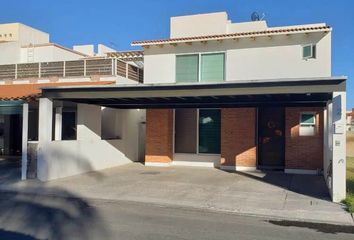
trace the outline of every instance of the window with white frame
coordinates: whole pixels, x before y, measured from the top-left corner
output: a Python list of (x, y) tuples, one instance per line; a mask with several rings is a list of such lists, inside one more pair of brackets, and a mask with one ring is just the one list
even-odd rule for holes
[(201, 54), (176, 55), (176, 81), (177, 83), (181, 82), (185, 83), (192, 82), (219, 82), (224, 80), (225, 76), (225, 53), (205, 53)]
[(209, 154), (220, 154), (220, 109), (175, 109), (175, 153)]
[(307, 59), (316, 58), (316, 45), (314, 44), (307, 44), (309, 45), (304, 45), (302, 48), (303, 59)]
[(316, 113), (304, 112), (300, 114), (300, 118), (299, 135), (302, 136), (313, 136), (315, 135), (316, 117)]

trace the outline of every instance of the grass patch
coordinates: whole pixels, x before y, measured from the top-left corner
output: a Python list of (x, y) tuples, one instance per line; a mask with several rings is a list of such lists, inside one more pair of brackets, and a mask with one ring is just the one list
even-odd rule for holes
[(349, 211), (353, 213), (354, 211), (354, 157), (347, 157), (347, 168), (346, 172), (347, 178), (347, 196), (344, 202), (347, 206)]

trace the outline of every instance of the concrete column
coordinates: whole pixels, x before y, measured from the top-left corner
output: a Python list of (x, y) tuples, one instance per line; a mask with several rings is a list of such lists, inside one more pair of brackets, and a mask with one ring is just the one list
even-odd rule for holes
[(28, 162), (27, 156), (28, 132), (28, 110), (29, 108), (28, 103), (24, 103), (23, 105), (22, 124), (22, 150), (21, 169), (21, 179), (24, 180), (27, 178), (27, 160)]
[(332, 109), (332, 133), (333, 131), (332, 138), (332, 200), (335, 202), (339, 202), (346, 197), (346, 92), (333, 92)]
[(43, 181), (49, 180), (48, 179), (49, 163), (47, 159), (46, 155), (51, 154), (48, 151), (50, 142), (52, 141), (52, 123), (53, 107), (53, 103), (51, 99), (45, 98), (40, 98), (39, 103), (39, 135), (38, 144), (37, 167), (37, 178)]
[(56, 107), (55, 112), (55, 140), (58, 141), (62, 140), (62, 107)]

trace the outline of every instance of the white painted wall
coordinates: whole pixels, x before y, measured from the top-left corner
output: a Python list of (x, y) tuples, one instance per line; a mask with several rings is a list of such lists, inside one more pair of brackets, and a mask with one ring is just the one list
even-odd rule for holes
[(95, 45), (90, 44), (88, 45), (75, 45), (73, 46), (73, 50), (80, 52), (89, 56), (93, 56), (95, 55), (94, 46)]
[(65, 49), (59, 47), (54, 45), (45, 45), (43, 46), (37, 46), (33, 48), (26, 47), (22, 48), (21, 49), (21, 63), (27, 63), (28, 61), (28, 53), (32, 48), (33, 50), (33, 57), (31, 58), (32, 62), (44, 62), (59, 61), (78, 60), (83, 58), (84, 56)]
[(226, 32), (228, 20), (227, 12), (218, 12), (216, 13), (202, 14), (185, 16), (171, 17), (170, 22), (170, 37), (173, 38), (185, 37), (196, 36), (209, 35), (218, 34), (222, 34)]
[[(77, 140), (69, 141), (49, 141), (45, 142), (39, 141), (38, 175), (39, 180), (45, 181), (74, 175), (91, 171), (113, 167), (139, 160), (138, 159), (139, 141), (138, 139), (139, 133), (139, 125), (141, 121), (145, 121), (145, 111), (141, 110), (125, 110), (124, 119), (125, 124), (123, 135), (124, 137), (120, 140), (101, 140), (101, 107), (92, 105), (78, 104), (77, 123)], [(43, 122), (45, 117), (49, 122), (48, 116), (40, 115)], [(44, 129), (39, 130), (43, 133)]]
[(16, 42), (7, 42), (5, 43), (0, 43), (0, 65), (5, 64), (10, 64), (19, 63), (21, 58), (20, 43)]
[[(331, 33), (312, 33), (308, 35), (299, 34), (288, 36), (274, 36), (271, 40), (267, 37), (259, 37), (254, 40), (247, 38), (237, 40), (225, 40), (222, 42), (194, 43), (192, 45), (182, 44), (175, 46), (166, 45), (162, 47), (152, 46), (144, 50), (144, 83), (175, 83), (175, 62), (176, 54), (206, 53), (211, 52), (225, 52), (226, 56), (225, 69), (226, 81), (248, 80), (261, 79), (288, 78), (319, 77), (327, 77), (331, 76)], [(316, 43), (317, 48), (316, 59), (303, 60), (302, 55), (302, 45), (312, 43)]]
[(49, 34), (46, 33), (39, 30), (23, 24), (19, 23), (9, 23), (5, 24), (0, 24), (0, 41), (15, 41), (20, 43), (20, 45), (37, 44), (48, 43), (49, 41)]

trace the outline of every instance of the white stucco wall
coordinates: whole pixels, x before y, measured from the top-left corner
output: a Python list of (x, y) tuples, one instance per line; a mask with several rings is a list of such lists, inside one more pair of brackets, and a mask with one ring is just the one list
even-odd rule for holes
[[(119, 140), (101, 140), (101, 107), (92, 105), (78, 104), (77, 121), (77, 140), (67, 141), (39, 141), (38, 168), (38, 178), (43, 181), (66, 177), (78, 174), (117, 166), (138, 160), (139, 140), (139, 128), (140, 122), (145, 121), (145, 115), (143, 110), (125, 110), (124, 117), (124, 129), (123, 138)], [(45, 116), (43, 114), (40, 117), (40, 123)], [(39, 130), (43, 134), (44, 129)]]
[(26, 63), (29, 61), (28, 52), (33, 50), (33, 54), (31, 58), (31, 62), (44, 62), (59, 61), (78, 60), (83, 58), (84, 56), (53, 45), (49, 45), (45, 46), (37, 46), (33, 48), (31, 48), (25, 47), (21, 48), (21, 63)]
[[(166, 45), (162, 47), (155, 46), (145, 49), (144, 64), (144, 83), (175, 83), (175, 62), (176, 54), (206, 53), (213, 52), (225, 52), (226, 57), (225, 68), (226, 81), (245, 80), (261, 79), (284, 78), (321, 77), (326, 77), (331, 76), (331, 33), (312, 33), (308, 35), (303, 34), (275, 36), (271, 38), (265, 37), (258, 37), (254, 40), (250, 38), (246, 38), (238, 40), (225, 40), (221, 42), (213, 41), (206, 44), (196, 42), (191, 45), (181, 43), (176, 46)], [(316, 43), (316, 58), (307, 60), (302, 59), (302, 45), (311, 43)]]
[(4, 43), (0, 43), (0, 65), (5, 64), (12, 64), (20, 62), (21, 57), (20, 44), (21, 43), (15, 42), (8, 42)]

